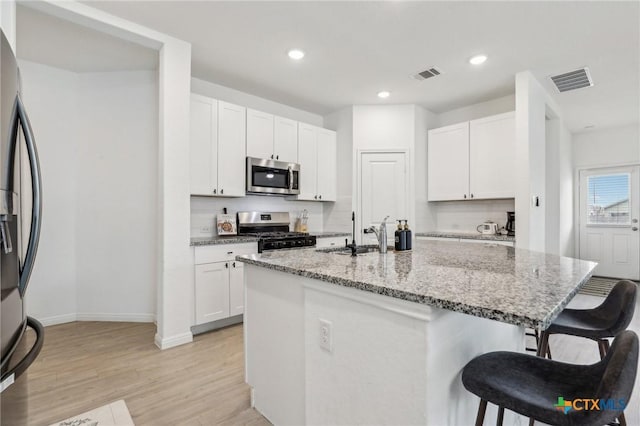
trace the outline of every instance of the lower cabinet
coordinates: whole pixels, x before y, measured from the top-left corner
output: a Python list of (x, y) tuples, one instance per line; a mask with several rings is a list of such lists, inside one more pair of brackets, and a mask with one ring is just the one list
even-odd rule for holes
[(257, 244), (228, 244), (230, 245), (196, 247), (195, 252), (194, 320), (193, 325), (199, 325), (243, 314), (244, 310), (244, 263), (235, 260), (235, 255), (257, 253)]

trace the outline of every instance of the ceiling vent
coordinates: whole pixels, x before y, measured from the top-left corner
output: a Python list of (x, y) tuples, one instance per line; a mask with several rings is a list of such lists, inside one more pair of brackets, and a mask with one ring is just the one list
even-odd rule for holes
[(442, 71), (435, 67), (432, 67), (428, 69), (417, 73), (411, 76), (415, 79), (421, 81), (425, 80), (429, 78), (438, 76), (438, 75), (442, 74)]
[(553, 76), (550, 77), (559, 92), (564, 92), (578, 89), (593, 86), (593, 82), (591, 78), (589, 70), (586, 67), (581, 69)]

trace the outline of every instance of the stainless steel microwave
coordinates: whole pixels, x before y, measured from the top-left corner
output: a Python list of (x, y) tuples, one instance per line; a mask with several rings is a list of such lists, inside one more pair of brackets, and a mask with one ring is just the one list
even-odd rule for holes
[(296, 163), (290, 163), (265, 159), (260, 159), (251, 157), (247, 157), (247, 169), (246, 193), (261, 194), (288, 195), (295, 195), (300, 193), (299, 186), (299, 181), (300, 165)]

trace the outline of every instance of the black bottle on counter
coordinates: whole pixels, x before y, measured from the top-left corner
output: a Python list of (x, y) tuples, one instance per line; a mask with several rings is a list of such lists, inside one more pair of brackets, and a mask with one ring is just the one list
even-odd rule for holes
[(404, 230), (405, 236), (405, 249), (407, 250), (411, 250), (412, 248), (412, 233), (408, 225), (408, 220), (405, 220)]
[(395, 232), (395, 250), (397, 251), (401, 251), (406, 250), (406, 234), (402, 226), (401, 220), (398, 220), (398, 227), (396, 231)]

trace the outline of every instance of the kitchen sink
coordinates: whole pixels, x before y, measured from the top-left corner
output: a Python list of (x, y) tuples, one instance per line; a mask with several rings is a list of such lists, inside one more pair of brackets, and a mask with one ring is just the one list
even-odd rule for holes
[[(351, 249), (347, 247), (333, 247), (329, 248), (316, 249), (317, 252), (326, 253), (330, 253), (342, 255), (351, 255)], [(379, 245), (359, 245), (356, 249), (356, 254), (379, 253)], [(394, 252), (394, 247), (392, 246), (387, 247), (388, 252)]]

